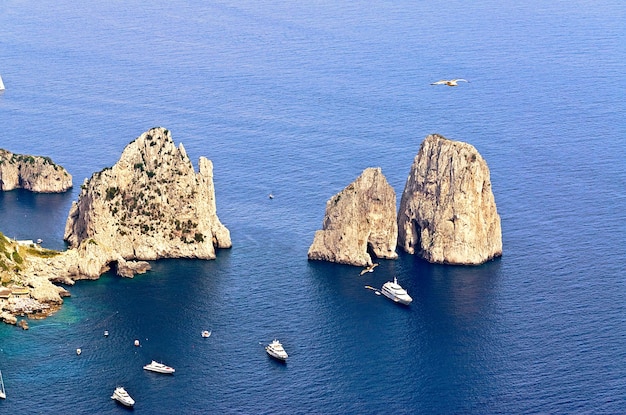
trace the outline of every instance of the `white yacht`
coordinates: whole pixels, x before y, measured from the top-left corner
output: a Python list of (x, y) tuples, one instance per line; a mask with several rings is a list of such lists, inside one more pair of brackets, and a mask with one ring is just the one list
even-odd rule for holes
[(265, 349), (269, 355), (281, 361), (286, 361), (288, 357), (288, 355), (279, 341), (275, 339), (272, 343), (265, 347)]
[(6, 399), (6, 393), (4, 385), (2, 376), (2, 372), (0, 370), (0, 398), (5, 399)]
[(211, 336), (211, 331), (210, 331), (205, 330), (201, 332), (201, 335), (203, 338), (207, 338)]
[(408, 305), (412, 302), (412, 298), (409, 295), (406, 290), (401, 287), (398, 283), (396, 277), (394, 277), (394, 280), (387, 282), (383, 285), (381, 290), (382, 294), (397, 303)]
[(129, 407), (133, 407), (135, 403), (134, 399), (131, 397), (123, 387), (117, 387), (114, 392), (110, 399), (112, 399), (116, 400), (122, 404)]
[(164, 364), (151, 360), (153, 361), (149, 364), (144, 366), (143, 368), (150, 371), (167, 374), (173, 374), (175, 371), (175, 369)]

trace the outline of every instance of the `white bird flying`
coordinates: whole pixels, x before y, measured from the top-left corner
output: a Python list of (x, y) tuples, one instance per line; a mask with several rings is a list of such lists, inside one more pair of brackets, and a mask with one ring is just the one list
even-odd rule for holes
[(361, 276), (368, 272), (373, 272), (374, 268), (380, 264), (377, 263), (375, 263), (363, 269), (360, 273)]
[(457, 86), (458, 84), (458, 82), (467, 82), (469, 83), (470, 82), (464, 79), (454, 79), (450, 80), (441, 80), (430, 84), (433, 85), (438, 85)]

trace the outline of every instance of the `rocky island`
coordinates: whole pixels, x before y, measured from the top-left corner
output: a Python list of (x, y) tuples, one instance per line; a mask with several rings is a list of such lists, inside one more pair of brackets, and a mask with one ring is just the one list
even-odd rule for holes
[(112, 167), (96, 173), (82, 185), (78, 201), (73, 203), (66, 224), (64, 238), (73, 249), (88, 244), (101, 246), (103, 250), (125, 259), (154, 260), (161, 258), (188, 258), (215, 259), (215, 248), (231, 248), (230, 232), (217, 218), (212, 162), (204, 157), (199, 158), (199, 170), (197, 174), (182, 144), (175, 146), (169, 131), (163, 128), (153, 128), (140, 136), (125, 148), (118, 162)]
[(0, 191), (8, 191), (20, 188), (34, 192), (45, 193), (60, 193), (72, 188), (72, 176), (61, 166), (56, 164), (48, 157), (15, 154), (4, 149), (0, 149)]
[(398, 245), (408, 253), (418, 255), (430, 262), (437, 263), (468, 265), (477, 265), (502, 255), (502, 245), (501, 224), (492, 190), (489, 169), (485, 161), (472, 145), (458, 141), (449, 140), (439, 135), (429, 135), (423, 142), (410, 170), (401, 199), (398, 217)]
[[(30, 241), (14, 241), (0, 234), (0, 319), (15, 325), (19, 314), (47, 313), (59, 306), (68, 292), (52, 283), (73, 284), (78, 279), (95, 279), (112, 268), (121, 276), (130, 277), (150, 269), (148, 261), (163, 258), (215, 259), (216, 249), (232, 247), (230, 233), (217, 216), (212, 162), (201, 156), (196, 172), (182, 144), (176, 147), (169, 131), (163, 128), (152, 128), (127, 145), (117, 163), (94, 174), (82, 184), (78, 200), (73, 202), (66, 222), (64, 238), (71, 248), (63, 252), (47, 250)], [(374, 258), (397, 259), (396, 247), (435, 263), (472, 265), (482, 263), (502, 255), (502, 242), (500, 221), (491, 187), (490, 174), (485, 161), (472, 145), (430, 134), (423, 142), (410, 170), (397, 213), (396, 195), (379, 168), (368, 168), (352, 183), (328, 200), (321, 230), (317, 231), (308, 252), (308, 259), (371, 267)], [(64, 182), (65, 170), (45, 161), (29, 161), (28, 156), (11, 157), (7, 163), (8, 152), (4, 152), (0, 170), (2, 180), (15, 175), (15, 167), (25, 189), (53, 189), (52, 185), (36, 185), (32, 166), (44, 166), (46, 182)]]
[(359, 266), (372, 266), (371, 252), (376, 258), (397, 259), (396, 248), (398, 231), (396, 219), (396, 195), (394, 189), (389, 185), (380, 168), (367, 168), (356, 180), (326, 202), (326, 209), (322, 230), (316, 231), (313, 242), (308, 251), (308, 259), (313, 260), (321, 260)]
[(22, 244), (2, 236), (0, 245), (8, 261), (0, 262), (4, 287), (15, 286), (17, 291), (5, 292), (2, 320), (15, 324), (15, 313), (28, 312), (10, 305), (19, 296), (30, 305), (31, 312), (45, 311), (45, 304), (60, 305), (67, 291), (52, 282), (73, 285), (78, 279), (96, 279), (113, 267), (118, 275), (129, 277), (147, 271), (150, 267), (147, 261), (162, 258), (184, 258), (215, 259), (217, 248), (228, 248), (232, 247), (229, 230), (217, 218), (212, 162), (204, 157), (199, 158), (199, 172), (196, 172), (182, 145), (175, 146), (169, 131), (163, 128), (152, 128), (126, 146), (117, 164), (94, 174), (82, 184), (78, 200), (73, 203), (67, 218), (64, 237), (71, 248), (62, 252), (44, 250), (32, 243)]
[(396, 245), (408, 253), (417, 255), (432, 263), (476, 265), (502, 255), (502, 241), (500, 220), (491, 186), (489, 169), (485, 161), (474, 147), (466, 143), (450, 140), (438, 135), (429, 135), (423, 142), (410, 170), (402, 196), (398, 215), (395, 209), (395, 193), (378, 169), (366, 169), (358, 179), (328, 201), (322, 230), (315, 233), (314, 240), (308, 252), (309, 259), (363, 266), (373, 265), (369, 252), (380, 258), (393, 259), (397, 257), (395, 250)]

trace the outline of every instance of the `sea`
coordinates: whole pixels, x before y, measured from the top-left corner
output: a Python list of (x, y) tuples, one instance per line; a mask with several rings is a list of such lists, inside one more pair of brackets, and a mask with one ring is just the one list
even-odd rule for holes
[[(176, 145), (182, 144), (196, 167), (201, 155), (213, 160), (218, 218), (231, 232), (233, 246), (210, 261), (169, 259), (151, 262), (152, 271), (128, 280), (107, 272), (98, 280), (76, 282), (60, 310), (44, 320), (28, 319), (29, 331), (0, 323), (0, 367), (8, 398), (0, 401), (1, 414), (120, 414), (128, 411), (110, 398), (116, 386), (123, 386), (136, 401), (135, 414), (626, 414), (626, 43), (626, 4), (622, 0), (418, 1), (150, 0), (3, 0), (0, 4), (0, 74), (7, 89), (0, 94), (0, 147), (15, 153), (48, 156), (73, 174), (74, 188), (63, 194), (35, 194), (20, 190), (0, 193), (0, 231), (10, 238), (41, 240), (44, 247), (64, 251), (64, 222), (85, 178), (117, 162), (126, 145), (153, 126), (169, 128)], [(426, 135), (435, 133), (474, 145), (487, 162), (503, 233), (503, 257), (478, 266), (434, 265), (400, 251), (398, 260), (380, 260), (374, 272), (360, 276), (360, 268), (306, 259), (315, 231), (321, 229), (326, 201), (356, 179), (367, 167), (379, 167), (400, 198), (412, 163)], [(400, 306), (364, 286), (378, 287), (396, 277), (414, 299), (408, 307)], [(270, 359), (263, 346), (279, 338), (289, 355), (286, 365)], [(153, 359), (176, 368), (175, 375), (158, 375), (141, 368)], [(450, 77), (467, 79), (456, 87), (430, 84)]]

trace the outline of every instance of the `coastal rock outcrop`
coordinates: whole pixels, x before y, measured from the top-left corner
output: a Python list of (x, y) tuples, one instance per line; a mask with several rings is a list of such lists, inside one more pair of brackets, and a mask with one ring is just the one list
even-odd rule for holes
[(155, 260), (159, 258), (186, 258), (215, 259), (215, 248), (231, 248), (230, 232), (217, 218), (212, 162), (201, 156), (197, 175), (182, 144), (175, 146), (169, 131), (163, 128), (152, 128), (126, 146), (118, 162), (114, 166), (96, 173), (82, 185), (78, 200), (72, 204), (66, 223), (64, 238), (72, 249), (82, 248), (83, 261), (70, 272), (90, 278), (101, 273), (109, 263), (120, 258), (127, 260)]
[(316, 231), (313, 242), (308, 251), (308, 259), (313, 260), (321, 260), (358, 266), (365, 266), (372, 265), (371, 253), (378, 258), (393, 259), (398, 257), (395, 251), (398, 231), (396, 217), (396, 195), (394, 190), (389, 184), (379, 168), (368, 168), (353, 182), (327, 202), (322, 230)]
[(16, 315), (46, 315), (55, 311), (63, 302), (62, 298), (69, 295), (68, 291), (52, 283), (72, 285), (78, 279), (96, 279), (113, 267), (119, 276), (130, 277), (148, 271), (151, 265), (146, 261), (161, 258), (187, 258), (214, 259), (216, 248), (231, 248), (230, 232), (217, 218), (212, 162), (202, 156), (199, 161), (199, 173), (195, 172), (182, 144), (176, 147), (167, 129), (155, 128), (143, 134), (127, 146), (116, 164), (95, 174), (82, 185), (78, 200), (72, 204), (66, 223), (64, 239), (70, 244), (70, 249), (62, 252), (45, 249), (31, 241), (14, 241), (0, 234), (0, 320), (16, 325)]
[(429, 135), (423, 142), (411, 168), (401, 199), (398, 217), (398, 245), (410, 254), (416, 254), (433, 263), (476, 265), (502, 255), (502, 242), (500, 218), (497, 211), (491, 184), (489, 169), (485, 161), (471, 144), (450, 140), (438, 135)]
[(61, 166), (54, 163), (50, 158), (46, 157), (16, 154), (0, 148), (0, 191), (9, 191), (18, 188), (22, 188), (33, 192), (46, 193), (59, 193), (64, 192), (72, 187), (72, 176)]
[(70, 295), (65, 289), (55, 285), (49, 280), (47, 272), (36, 274), (32, 272), (32, 266), (41, 261), (49, 261), (58, 256), (59, 252), (42, 248), (38, 245), (27, 241), (18, 241), (10, 239), (0, 233), (0, 319), (11, 324), (16, 324), (16, 315), (46, 315), (54, 311), (63, 302), (61, 298)]

